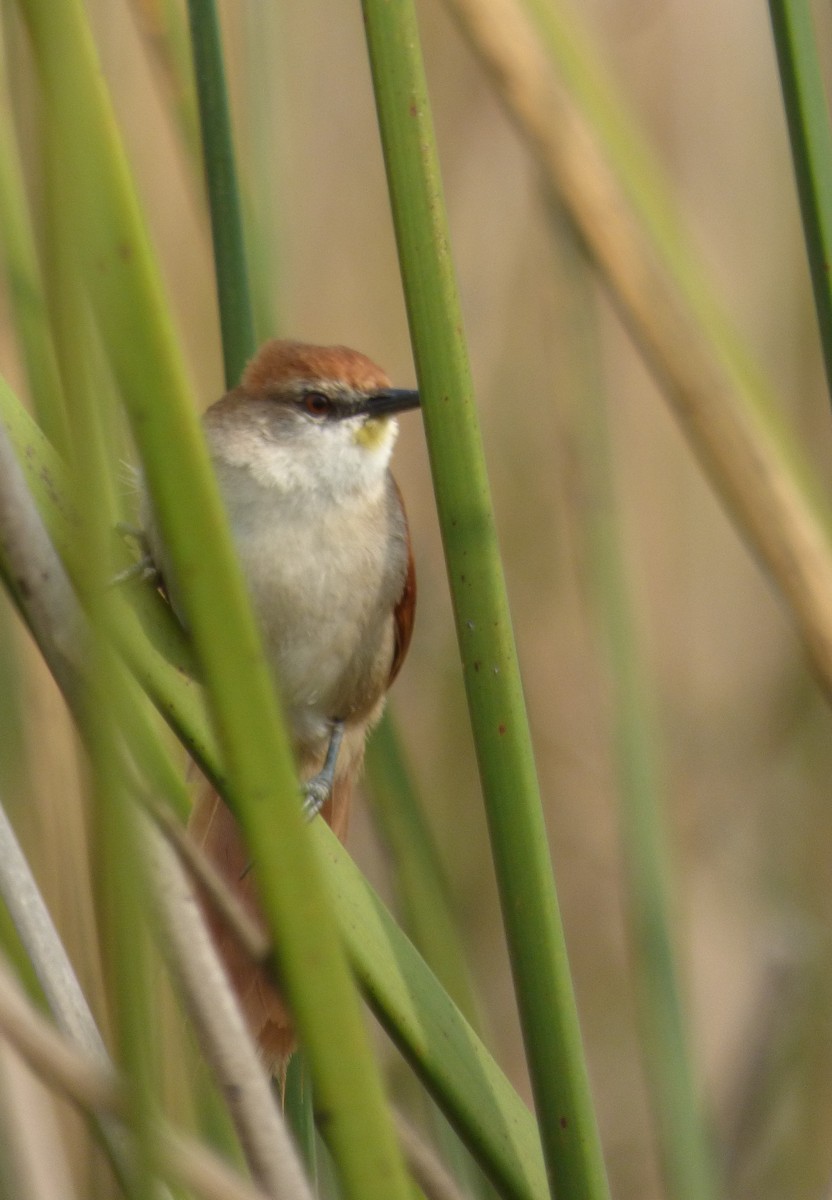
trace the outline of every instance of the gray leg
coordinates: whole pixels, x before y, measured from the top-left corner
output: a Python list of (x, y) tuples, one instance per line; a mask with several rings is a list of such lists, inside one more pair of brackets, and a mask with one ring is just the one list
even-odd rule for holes
[[(318, 815), (331, 794), (334, 782), (335, 769), (345, 727), (341, 720), (333, 722), (330, 740), (325, 761), (321, 770), (301, 786), (304, 795), (303, 810), (305, 818), (309, 821)], [(248, 862), (239, 878), (242, 880), (252, 868), (253, 862)]]
[(303, 785), (304, 797), (303, 811), (307, 819), (311, 820), (319, 813), (330, 796), (333, 788), (336, 764), (344, 732), (344, 724), (340, 720), (333, 723), (331, 736), (324, 765), (320, 771)]
[[(344, 723), (339, 720), (334, 722), (325, 761), (321, 770), (302, 785), (303, 796), (303, 812), (308, 822), (318, 815), (331, 794), (334, 782), (335, 769), (340, 748), (344, 733)], [(249, 861), (239, 876), (241, 880), (247, 875), (254, 864)]]

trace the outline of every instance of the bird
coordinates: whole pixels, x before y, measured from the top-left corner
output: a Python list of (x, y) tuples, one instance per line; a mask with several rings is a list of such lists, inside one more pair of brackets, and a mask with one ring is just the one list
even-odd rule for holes
[[(394, 388), (384, 371), (363, 354), (347, 348), (273, 339), (264, 344), (244, 369), (240, 383), (205, 411), (204, 433), (269, 666), (280, 695), (295, 756), (307, 816), (321, 814), (342, 841), (346, 836), (351, 800), (362, 765), (366, 737), (381, 716), (387, 694), (402, 665), (412, 636), (416, 598), (414, 559), (403, 500), (389, 465), (398, 430), (397, 414), (419, 406), (418, 391)], [(201, 900), (207, 921), (266, 1067), (282, 1077), (296, 1041), (293, 1026), (280, 993), (260, 965), (252, 963), (204, 891)], [(191, 835), (249, 913), (262, 924), (247, 852), (231, 812), (215, 789), (206, 784), (197, 796), (189, 823)], [(146, 542), (175, 609), (177, 588), (151, 515), (145, 521)]]

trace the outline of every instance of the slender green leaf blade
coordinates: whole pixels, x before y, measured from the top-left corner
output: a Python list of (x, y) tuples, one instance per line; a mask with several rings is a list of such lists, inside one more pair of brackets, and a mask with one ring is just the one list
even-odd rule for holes
[(829, 277), (832, 264), (832, 136), (829, 123), (829, 110), (810, 7), (806, 0), (769, 0), (769, 4), (793, 159), (828, 385), (832, 390), (832, 284)]

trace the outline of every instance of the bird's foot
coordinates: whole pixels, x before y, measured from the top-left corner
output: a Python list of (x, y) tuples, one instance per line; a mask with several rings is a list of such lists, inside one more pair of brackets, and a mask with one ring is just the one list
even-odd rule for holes
[(338, 754), (344, 732), (343, 722), (339, 720), (333, 723), (332, 731), (325, 761), (321, 770), (303, 784), (303, 812), (307, 820), (311, 820), (320, 813), (332, 793)]
[(332, 782), (324, 778), (321, 772), (303, 784), (302, 790), (303, 794), (303, 813), (306, 820), (310, 821), (319, 814), (329, 798), (332, 790)]
[[(302, 808), (305, 819), (309, 822), (320, 813), (332, 793), (337, 758), (344, 732), (344, 726), (342, 720), (333, 721), (332, 731), (325, 761), (321, 770), (302, 784), (303, 802)], [(249, 861), (239, 876), (240, 880), (244, 879), (253, 866), (253, 862)]]
[(113, 575), (109, 581), (111, 587), (118, 586), (136, 579), (151, 581), (158, 584), (161, 578), (154, 562), (149, 556), (145, 556)]
[(136, 579), (152, 581), (156, 585), (162, 580), (150, 552), (144, 531), (123, 522), (118, 522), (115, 527), (116, 531), (124, 541), (133, 541), (139, 549), (140, 557), (134, 562), (114, 575), (109, 582), (111, 587), (118, 586)]

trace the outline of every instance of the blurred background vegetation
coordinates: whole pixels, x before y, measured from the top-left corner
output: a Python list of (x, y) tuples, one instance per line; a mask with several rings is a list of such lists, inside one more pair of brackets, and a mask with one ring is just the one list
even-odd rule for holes
[[(606, 395), (616, 487), (639, 628), (653, 690), (677, 950), (698, 1072), (731, 1197), (822, 1197), (832, 1173), (830, 906), (832, 740), (829, 713), (782, 608), (709, 488), (609, 302), (592, 282), (580, 294), (598, 313), (592, 374)], [(612, 1191), (621, 1200), (659, 1198), (662, 1189), (638, 1043), (610, 734), (609, 686), (592, 607), (585, 524), (593, 502), (591, 465), (583, 458), (574, 278), (537, 173), (457, 28), (437, 0), (424, 0), (419, 11), (461, 294), (561, 904)], [(681, 5), (655, 0), (589, 0), (582, 12), (601, 53), (662, 163), (697, 252), (822, 479), (832, 464), (832, 432), (768, 13), (748, 0)], [(382, 363), (399, 386), (414, 378), (359, 5), (226, 0), (221, 9), (260, 333), (355, 346)], [(405, 419), (396, 453), (396, 474), (407, 502), (419, 577), (419, 610), (413, 646), (391, 702), (452, 886), (494, 1054), (522, 1095), (529, 1095), (470, 738), (428, 467), (418, 419)], [(194, 111), (180, 107), (159, 49), (165, 21), (162, 2), (91, 0), (87, 8), (202, 405), (223, 391), (210, 236), (199, 177), (193, 168)], [(100, 986), (93, 936), (90, 873), (96, 873), (77, 776), (77, 750), (57, 692), (20, 629), (4, 618), (0, 689), (0, 775), (32, 864), (89, 992)], [(392, 891), (387, 861), (364, 806), (356, 815), (349, 849), (383, 892)], [(0, 309), (0, 371), (22, 396), (27, 391), (6, 306)], [(831, 62), (832, 14), (816, 4), (819, 43)], [(11, 62), (12, 83), (25, 91), (26, 75)]]

